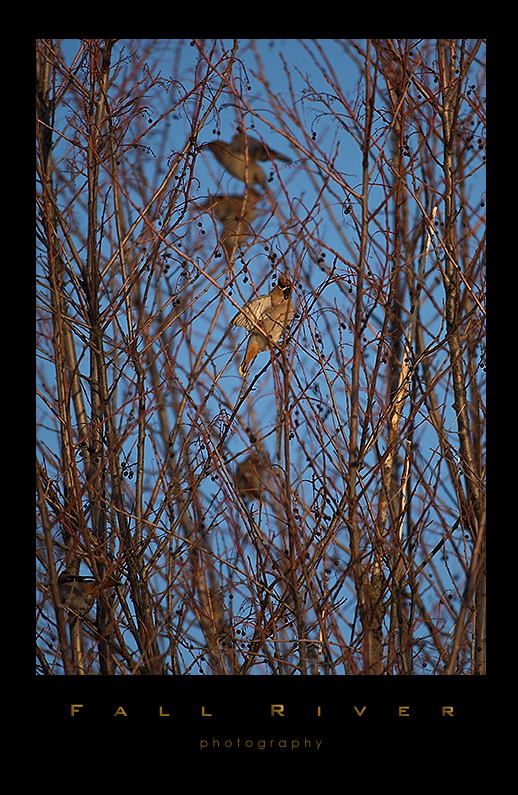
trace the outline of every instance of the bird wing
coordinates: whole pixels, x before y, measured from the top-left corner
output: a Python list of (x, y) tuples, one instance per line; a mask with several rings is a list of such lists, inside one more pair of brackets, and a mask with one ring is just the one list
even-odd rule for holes
[(247, 303), (243, 309), (236, 315), (232, 321), (232, 325), (244, 327), (248, 331), (254, 330), (254, 323), (259, 324), (263, 316), (272, 306), (272, 300), (270, 295), (268, 294), (256, 298)]
[(233, 137), (231, 144), (234, 152), (245, 153), (247, 146), (248, 148), (249, 156), (253, 159), (260, 159), (265, 151), (265, 148), (261, 141), (249, 135), (245, 136), (241, 133), (236, 133)]
[(247, 145), (250, 157), (255, 160), (265, 162), (273, 158), (289, 163), (291, 160), (282, 154), (262, 143), (263, 142), (252, 136), (247, 135), (245, 145), (245, 136), (241, 133), (236, 133), (233, 138), (231, 144), (234, 152), (244, 152)]

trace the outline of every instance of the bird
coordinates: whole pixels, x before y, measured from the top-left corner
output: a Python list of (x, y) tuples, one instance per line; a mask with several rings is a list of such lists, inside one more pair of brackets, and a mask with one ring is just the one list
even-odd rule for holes
[(215, 141), (206, 145), (217, 159), (231, 175), (242, 181), (251, 185), (258, 184), (267, 190), (267, 182), (266, 175), (261, 166), (252, 159), (249, 153), (248, 154), (239, 146), (221, 141)]
[(254, 232), (250, 226), (258, 214), (257, 204), (262, 196), (251, 187), (244, 195), (211, 196), (208, 201), (199, 206), (203, 210), (210, 210), (217, 219), (222, 223), (225, 228), (221, 235), (221, 239), (227, 251), (231, 253)]
[(235, 481), (239, 491), (245, 499), (261, 501), (262, 497), (263, 483), (261, 478), (263, 469), (260, 459), (256, 454), (252, 454), (238, 465), (236, 472)]
[(230, 143), (219, 141), (210, 142), (207, 146), (219, 161), (231, 175), (244, 182), (252, 185), (257, 184), (261, 185), (264, 189), (268, 189), (266, 176), (264, 170), (256, 161), (259, 160), (263, 162), (276, 158), (287, 162), (291, 162), (289, 158), (269, 148), (256, 138), (236, 132)]
[(102, 583), (97, 582), (91, 578), (73, 574), (68, 571), (63, 571), (58, 578), (58, 587), (60, 599), (63, 606), (82, 617), (86, 616), (92, 608), (98, 596), (102, 590), (112, 587), (120, 583), (111, 577), (106, 577)]
[[(266, 295), (259, 296), (248, 302), (244, 307), (231, 321), (231, 325), (243, 327), (250, 332), (245, 357), (239, 368), (240, 375), (245, 378), (250, 362), (261, 352), (269, 349), (269, 338), (276, 344), (295, 314), (291, 295), (292, 291), (292, 285), (289, 277), (280, 275), (276, 286)], [(263, 331), (259, 330), (258, 326), (262, 327)]]
[(276, 159), (286, 163), (292, 163), (291, 159), (271, 148), (258, 139), (247, 134), (246, 137), (241, 131), (234, 135), (231, 143), (234, 148), (239, 149), (244, 152), (248, 146), (249, 155), (256, 161), (265, 162), (269, 160)]

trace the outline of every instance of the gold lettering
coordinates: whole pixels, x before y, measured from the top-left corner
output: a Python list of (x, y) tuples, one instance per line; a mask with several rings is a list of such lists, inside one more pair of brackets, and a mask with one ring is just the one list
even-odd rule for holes
[(405, 711), (409, 709), (408, 705), (404, 707), (399, 707), (399, 716), (407, 716), (408, 718), (409, 714)]
[(442, 716), (445, 716), (446, 714), (450, 716), (454, 716), (453, 709), (453, 707), (449, 706), (447, 707), (443, 706), (442, 709)]
[(121, 707), (119, 707), (116, 712), (115, 715), (115, 716), (122, 715), (127, 716), (127, 715), (123, 708)]
[(71, 705), (71, 716), (75, 716), (75, 713), (78, 712), (79, 708), (81, 708), (84, 706), (82, 705)]
[(171, 716), (167, 713), (163, 713), (162, 710), (162, 706), (160, 706), (159, 709), (159, 716)]
[(283, 711), (285, 706), (281, 705), (271, 705), (271, 716), (273, 716), (276, 714), (281, 715), (279, 716), (284, 716)]
[(202, 716), (208, 717), (206, 716), (212, 716), (211, 712), (206, 714), (204, 710), (204, 706), (202, 706)]
[(363, 707), (360, 712), (357, 707), (354, 707), (355, 710), (359, 716), (362, 716), (364, 711), (365, 711), (366, 707)]

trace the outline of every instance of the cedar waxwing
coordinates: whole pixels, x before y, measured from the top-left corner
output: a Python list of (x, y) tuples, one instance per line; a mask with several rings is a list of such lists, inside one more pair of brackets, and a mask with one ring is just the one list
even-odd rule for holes
[[(292, 319), (294, 314), (294, 308), (291, 296), (292, 286), (288, 277), (280, 276), (277, 284), (269, 294), (260, 296), (248, 302), (242, 310), (232, 320), (232, 325), (245, 327), (250, 333), (245, 357), (239, 369), (240, 374), (245, 378), (249, 363), (258, 353), (267, 350), (269, 346), (268, 337), (276, 344)], [(255, 327), (254, 323), (264, 328), (264, 333)]]
[(63, 606), (68, 608), (83, 618), (92, 608), (98, 596), (103, 589), (107, 589), (120, 583), (110, 577), (105, 578), (102, 584), (92, 580), (93, 579), (78, 575), (74, 575), (66, 570), (59, 575), (58, 580), (59, 595)]
[(222, 242), (228, 252), (232, 252), (253, 233), (251, 224), (257, 215), (257, 204), (262, 196), (250, 187), (248, 192), (241, 196), (235, 195), (211, 197), (206, 203), (200, 205), (201, 209), (210, 210), (225, 227), (221, 235)]
[(254, 160), (264, 162), (269, 160), (276, 159), (280, 160), (286, 163), (291, 163), (291, 159), (280, 153), (270, 148), (261, 141), (247, 134), (246, 136), (242, 133), (236, 133), (233, 137), (231, 144), (235, 149), (239, 149), (244, 153), (248, 147), (249, 156)]
[(262, 501), (262, 496), (263, 484), (261, 477), (263, 468), (260, 460), (258, 456), (253, 454), (239, 464), (237, 468), (235, 480), (239, 491), (244, 499)]
[(252, 158), (249, 151), (244, 151), (241, 145), (237, 144), (220, 141), (215, 141), (206, 145), (212, 151), (216, 158), (225, 168), (231, 175), (242, 181), (251, 185), (258, 184), (267, 190), (267, 182), (265, 172)]

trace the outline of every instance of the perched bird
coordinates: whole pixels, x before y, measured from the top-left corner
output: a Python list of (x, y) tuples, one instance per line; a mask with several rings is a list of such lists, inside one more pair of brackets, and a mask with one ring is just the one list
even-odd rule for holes
[(248, 146), (249, 157), (257, 161), (265, 162), (269, 160), (276, 159), (286, 163), (290, 163), (291, 159), (269, 147), (261, 141), (247, 134), (246, 136), (242, 133), (237, 133), (233, 136), (232, 143), (233, 147), (245, 152)]
[(255, 161), (259, 160), (263, 162), (276, 158), (286, 162), (291, 162), (289, 158), (269, 148), (256, 138), (236, 132), (230, 143), (219, 141), (212, 142), (206, 145), (213, 153), (219, 162), (225, 167), (228, 172), (238, 179), (251, 185), (258, 184), (267, 190), (267, 181), (265, 173), (261, 166)]
[(225, 227), (221, 234), (221, 239), (227, 251), (231, 253), (254, 232), (250, 226), (258, 214), (257, 205), (262, 195), (251, 187), (245, 194), (240, 196), (234, 195), (212, 197), (199, 207), (204, 210), (210, 210), (213, 214)]
[(249, 154), (238, 145), (221, 141), (216, 141), (206, 144), (217, 159), (231, 175), (242, 181), (251, 185), (258, 184), (267, 190), (267, 181), (265, 173), (261, 166), (256, 163)]
[[(276, 344), (292, 319), (294, 314), (294, 308), (291, 296), (292, 290), (291, 282), (287, 276), (280, 276), (277, 284), (269, 294), (260, 296), (248, 302), (245, 306), (232, 320), (232, 325), (245, 327), (250, 333), (245, 357), (239, 369), (240, 374), (245, 377), (249, 364), (257, 354), (269, 348), (269, 338)], [(259, 330), (256, 326), (260, 326), (264, 331)]]
[(236, 471), (235, 481), (238, 489), (244, 499), (262, 501), (263, 482), (261, 478), (263, 469), (260, 459), (256, 454), (253, 454), (239, 464)]
[(119, 582), (110, 577), (105, 578), (102, 584), (95, 581), (91, 578), (75, 575), (67, 571), (63, 571), (58, 578), (58, 586), (60, 599), (62, 604), (81, 617), (84, 617), (92, 608), (101, 590), (109, 588), (119, 584)]

